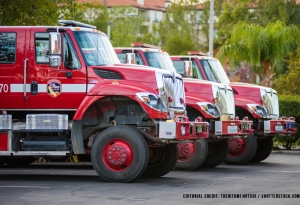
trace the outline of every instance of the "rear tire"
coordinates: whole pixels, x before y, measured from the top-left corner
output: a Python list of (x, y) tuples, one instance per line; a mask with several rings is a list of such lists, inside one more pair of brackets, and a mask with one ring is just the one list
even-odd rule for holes
[(253, 134), (249, 134), (246, 138), (228, 139), (229, 147), (229, 151), (227, 156), (224, 161), (227, 164), (238, 165), (242, 165), (250, 161), (254, 156), (256, 152), (257, 148), (257, 142), (255, 137)]
[(149, 163), (145, 171), (142, 175), (144, 177), (155, 178), (163, 176), (170, 172), (176, 164), (178, 155), (178, 148), (176, 144), (168, 144), (162, 147), (151, 148), (150, 151), (150, 156)]
[(227, 156), (228, 154), (229, 149), (228, 140), (220, 140), (222, 141), (209, 142), (208, 145), (208, 153), (207, 157), (205, 161), (201, 167), (212, 168), (213, 168), (221, 164)]
[(187, 171), (196, 169), (196, 168), (201, 166), (205, 161), (208, 153), (208, 144), (206, 139), (199, 139), (201, 140), (194, 143), (179, 143), (178, 146), (178, 158), (174, 168), (176, 170), (187, 170)]
[(25, 167), (34, 162), (38, 159), (30, 156), (27, 157), (10, 157), (6, 158), (5, 162), (8, 166), (15, 167)]
[(132, 128), (128, 126), (121, 126), (123, 125), (111, 127), (106, 129), (97, 136), (92, 146), (91, 157), (92, 163), (95, 170), (100, 177), (104, 180), (110, 182), (128, 182), (132, 181), (141, 175), (145, 169), (148, 163), (149, 156), (149, 152), (148, 147), (145, 140), (142, 135)]
[(265, 160), (267, 158), (268, 158), (272, 151), (273, 147), (273, 139), (271, 138), (264, 138), (266, 139), (257, 140), (257, 149), (255, 154), (252, 160), (251, 161), (255, 162), (259, 162)]

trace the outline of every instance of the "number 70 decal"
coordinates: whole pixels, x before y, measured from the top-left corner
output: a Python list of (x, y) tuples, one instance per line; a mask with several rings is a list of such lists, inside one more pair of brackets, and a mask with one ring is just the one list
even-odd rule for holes
[(7, 93), (9, 89), (9, 88), (8, 84), (0, 84), (0, 93), (5, 92), (3, 93)]

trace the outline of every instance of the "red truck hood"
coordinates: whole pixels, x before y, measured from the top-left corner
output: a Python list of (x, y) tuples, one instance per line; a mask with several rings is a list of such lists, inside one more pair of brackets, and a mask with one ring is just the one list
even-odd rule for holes
[(235, 93), (239, 95), (252, 96), (260, 96), (260, 88), (262, 87), (257, 85), (244, 83), (230, 82), (229, 84), (232, 88), (234, 92)]
[[(229, 84), (232, 88), (235, 94), (235, 99), (240, 98), (246, 100), (245, 102), (246, 102), (248, 98), (250, 104), (251, 101), (253, 104), (253, 100), (257, 103), (263, 104), (262, 103), (261, 94), (260, 90), (263, 89), (267, 91), (267, 92), (271, 92), (271, 89), (272, 91), (272, 92), (277, 94), (277, 92), (276, 91), (270, 88), (253, 84), (242, 83), (234, 82), (230, 82)], [(236, 103), (239, 104), (239, 100), (236, 100)]]
[(187, 92), (202, 94), (209, 94), (213, 95), (212, 86), (213, 84), (218, 85), (220, 84), (213, 82), (204, 80), (189, 78), (185, 78), (183, 79), (185, 86), (186, 93)]

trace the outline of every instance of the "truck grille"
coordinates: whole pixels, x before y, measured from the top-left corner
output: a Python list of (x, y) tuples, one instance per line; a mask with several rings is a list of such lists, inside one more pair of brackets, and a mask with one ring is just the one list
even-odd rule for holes
[(216, 102), (220, 110), (221, 114), (224, 114), (231, 115), (231, 117), (234, 117), (235, 115), (235, 109), (234, 98), (232, 90), (229, 90), (225, 88), (226, 89), (220, 89), (219, 95), (220, 93), (220, 98), (219, 102)]
[[(164, 75), (163, 78), (163, 85), (164, 89), (163, 94), (165, 103), (169, 106), (168, 107), (173, 109), (174, 110), (185, 110), (185, 103), (182, 104), (182, 101), (179, 99), (183, 98), (185, 101), (184, 87), (183, 80), (178, 77), (173, 78), (171, 75)], [(169, 102), (169, 97), (172, 97), (172, 102)]]
[(263, 97), (263, 104), (267, 111), (267, 115), (270, 116), (274, 116), (279, 117), (279, 104), (278, 97), (276, 93), (272, 93), (272, 90), (271, 92), (267, 92)]

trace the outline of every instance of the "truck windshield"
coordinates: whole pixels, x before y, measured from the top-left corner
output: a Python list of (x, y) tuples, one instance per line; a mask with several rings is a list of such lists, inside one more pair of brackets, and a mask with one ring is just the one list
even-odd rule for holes
[(108, 65), (119, 64), (120, 62), (112, 46), (107, 37), (98, 33), (93, 32), (75, 31), (74, 34), (86, 62), (88, 66), (98, 65), (99, 66), (104, 65)]
[[(192, 61), (193, 74), (193, 78), (204, 80), (204, 78), (201, 72), (200, 71), (199, 67), (196, 61)], [(177, 72), (183, 76), (184, 74), (184, 61), (178, 60), (174, 60), (173, 63), (174, 66), (177, 71)]]
[(218, 60), (208, 59), (200, 59), (201, 64), (208, 79), (210, 81), (221, 83), (226, 85), (230, 83), (230, 82), (222, 66)]
[(167, 53), (161, 52), (144, 52), (145, 56), (146, 59), (149, 65), (149, 66), (158, 68), (171, 71), (173, 72), (177, 72), (176, 71), (171, 60), (169, 55)]

